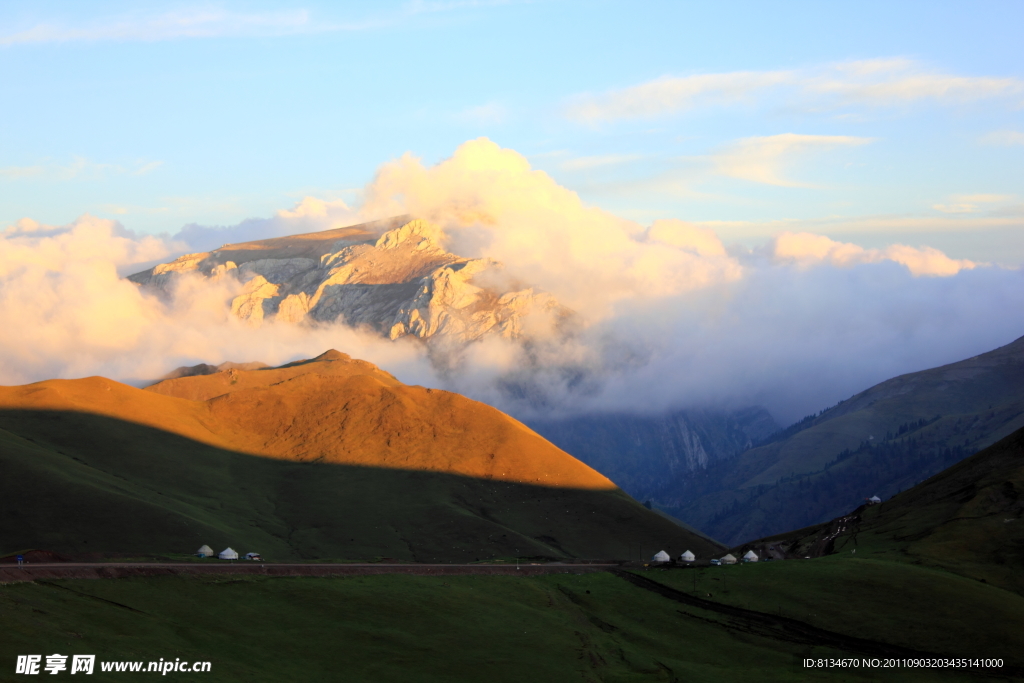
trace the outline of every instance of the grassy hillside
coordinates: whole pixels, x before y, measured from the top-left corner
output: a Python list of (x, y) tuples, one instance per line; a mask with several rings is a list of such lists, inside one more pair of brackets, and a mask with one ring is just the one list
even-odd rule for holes
[(889, 498), (1024, 426), (1024, 337), (1004, 347), (961, 362), (888, 380), (784, 431), (773, 440), (728, 461), (715, 462), (699, 476), (672, 483), (653, 498), (670, 513), (729, 544), (826, 521), (850, 511), (872, 495)]
[(839, 554), (857, 549), (857, 555), (897, 559), (950, 570), (971, 578), (1000, 586), (1024, 595), (1024, 432), (1020, 430), (1007, 438), (883, 503), (863, 510), (857, 523), (835, 539), (834, 549)]
[[(640, 506), (604, 478), (497, 411), (446, 392), (432, 392), (363, 374), (345, 375), (351, 363), (343, 359), (298, 366), (289, 378), (268, 370), (269, 386), (256, 386), (239, 379), (236, 390), (202, 402), (133, 389), (101, 378), (40, 384), (0, 390), (0, 468), (0, 554), (35, 547), (74, 555), (97, 554), (161, 555), (192, 552), (202, 544), (260, 552), (269, 559), (390, 557), (419, 561), (470, 561), (513, 556), (636, 558), (639, 548), (712, 553), (719, 546)], [(179, 379), (174, 382), (232, 381), (228, 372), (223, 375)]]
[[(0, 586), (0, 620), (19, 625), (0, 640), (0, 667), (12, 672), (15, 655), (29, 653), (93, 653), (101, 660), (167, 660), (212, 661), (212, 673), (199, 675), (174, 674), (175, 680), (384, 681), (698, 681), (755, 679), (773, 681), (968, 680), (963, 673), (909, 670), (888, 673), (877, 669), (802, 669), (803, 657), (841, 657), (844, 652), (794, 641), (752, 628), (745, 621), (677, 603), (606, 573), (579, 575), (565, 574), (531, 578), (378, 576), (325, 579), (162, 578), (51, 582)], [(95, 674), (98, 680), (126, 678), (126, 674)]]

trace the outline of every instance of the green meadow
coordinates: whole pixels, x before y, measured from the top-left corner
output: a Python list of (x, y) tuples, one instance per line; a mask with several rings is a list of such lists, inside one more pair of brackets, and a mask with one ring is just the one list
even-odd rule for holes
[[(803, 669), (803, 658), (850, 656), (842, 652), (771, 637), (738, 620), (671, 600), (608, 573), (530, 577), (484, 576), (425, 577), (396, 575), (335, 578), (164, 577), (111, 580), (68, 580), (0, 585), (0, 617), (6, 628), (0, 644), (0, 680), (12, 680), (17, 654), (96, 654), (99, 661), (178, 659), (213, 662), (210, 674), (171, 673), (168, 680), (225, 681), (561, 681), (730, 681), (751, 678), (769, 681), (972, 680), (966, 673), (906, 670), (890, 673), (877, 669)], [(730, 586), (730, 598), (741, 602), (766, 589), (753, 579)], [(721, 575), (756, 577), (765, 566), (726, 569)], [(94, 680), (146, 678), (147, 674), (97, 673)], [(662, 580), (686, 579), (688, 572), (645, 572)], [(799, 562), (785, 562), (778, 569), (801, 567)], [(775, 592), (788, 590), (781, 579)]]

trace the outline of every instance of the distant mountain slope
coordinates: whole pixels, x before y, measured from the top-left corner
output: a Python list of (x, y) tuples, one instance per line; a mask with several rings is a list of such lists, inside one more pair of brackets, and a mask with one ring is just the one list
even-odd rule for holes
[(872, 495), (888, 498), (1024, 426), (1024, 337), (998, 349), (960, 362), (890, 379), (784, 431), (779, 438), (747, 451), (735, 459), (713, 463), (697, 478), (669, 482), (651, 497), (667, 511), (699, 529), (731, 544), (821, 522), (841, 515)]
[(520, 423), (494, 409), (455, 394), (404, 385), (371, 364), (331, 351), (316, 359), (266, 370), (233, 370), (165, 381), (143, 391), (102, 378), (48, 381), (19, 387), (0, 387), (0, 537), (7, 551), (34, 546), (77, 555), (88, 551), (138, 553), (191, 552), (201, 544), (240, 546), (274, 557), (393, 557), (418, 560), (481, 559), (497, 556), (631, 557), (639, 545), (710, 552), (718, 546), (646, 509), (619, 490), (610, 480), (563, 452)]
[(187, 255), (127, 278), (139, 285), (169, 296), (183, 277), (200, 277), (211, 283), (230, 277), (244, 286), (231, 302), (232, 314), (257, 326), (269, 318), (292, 323), (330, 323), (341, 321), (353, 326), (367, 326), (392, 339), (410, 335), (423, 339), (436, 338), (465, 343), (493, 332), (507, 338), (522, 337), (524, 320), (535, 314), (546, 316), (549, 326), (572, 314), (549, 295), (510, 281), (498, 263), (489, 259), (470, 259), (445, 251), (440, 230), (426, 221), (401, 217), (392, 219), (332, 230), (224, 246), (214, 251)]

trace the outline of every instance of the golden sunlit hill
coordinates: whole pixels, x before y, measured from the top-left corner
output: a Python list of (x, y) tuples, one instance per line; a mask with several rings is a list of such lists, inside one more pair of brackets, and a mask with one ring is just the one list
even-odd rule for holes
[(239, 369), (169, 379), (142, 390), (99, 377), (0, 388), (0, 455), (6, 475), (0, 483), (0, 552), (35, 547), (73, 555), (114, 553), (152, 555), (192, 552), (202, 544), (259, 552), (270, 558), (393, 558), (419, 561), (535, 557), (635, 558), (662, 548), (677, 555), (687, 548), (707, 557), (720, 546), (644, 508), (605, 478), (502, 412), (454, 393), (406, 385), (371, 364), (331, 350), (317, 358), (273, 368)]

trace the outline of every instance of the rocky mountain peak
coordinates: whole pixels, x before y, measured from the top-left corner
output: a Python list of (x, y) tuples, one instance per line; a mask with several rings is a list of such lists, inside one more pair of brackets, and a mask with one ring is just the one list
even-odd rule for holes
[(232, 314), (256, 327), (267, 322), (310, 324), (343, 322), (353, 326), (369, 327), (392, 339), (410, 335), (428, 341), (435, 338), (464, 343), (495, 333), (507, 338), (524, 337), (526, 316), (543, 316), (550, 325), (572, 314), (547, 293), (508, 284), (507, 277), (485, 277), (500, 272), (501, 264), (490, 259), (470, 259), (448, 252), (442, 245), (443, 233), (439, 227), (421, 219), (393, 219), (383, 222), (248, 243), (226, 245), (211, 252), (189, 254), (128, 278), (142, 287), (171, 298), (181, 277), (199, 277), (211, 282), (233, 277), (242, 287), (230, 303)]
[(389, 250), (396, 249), (403, 245), (412, 246), (416, 251), (429, 250), (442, 251), (441, 242), (443, 234), (438, 227), (426, 221), (419, 219), (415, 219), (398, 228), (385, 232), (374, 245), (376, 249)]

